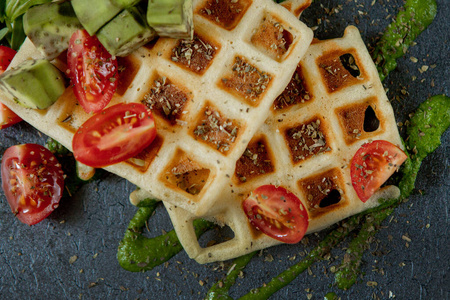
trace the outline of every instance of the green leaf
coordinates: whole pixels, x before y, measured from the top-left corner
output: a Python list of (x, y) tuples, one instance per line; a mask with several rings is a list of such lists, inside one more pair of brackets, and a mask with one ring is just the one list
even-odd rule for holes
[[(6, 4), (5, 1), (0, 1), (0, 22), (3, 23), (5, 20), (5, 8)], [(1, 28), (2, 26), (3, 28), (4, 24), (0, 24)]]
[(13, 28), (11, 42), (11, 48), (17, 51), (20, 47), (24, 41), (26, 37), (25, 33), (24, 33), (22, 16), (19, 17), (14, 20), (13, 24)]
[(6, 0), (6, 2), (4, 12), (4, 16), (11, 22), (26, 12), (31, 6), (47, 3), (52, 1), (50, 0)]
[(7, 34), (8, 34), (9, 30), (6, 26), (4, 29), (3, 27), (0, 31), (0, 41), (4, 39)]

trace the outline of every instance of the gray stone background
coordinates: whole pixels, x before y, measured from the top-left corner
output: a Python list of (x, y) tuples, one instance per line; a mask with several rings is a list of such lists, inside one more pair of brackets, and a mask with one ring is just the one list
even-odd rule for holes
[[(103, 179), (86, 185), (73, 197), (62, 200), (58, 209), (47, 219), (31, 228), (21, 223), (11, 214), (4, 193), (0, 192), (0, 299), (202, 299), (209, 287), (227, 272), (230, 262), (199, 265), (182, 252), (164, 265), (145, 273), (131, 273), (121, 269), (116, 259), (116, 250), (129, 221), (137, 210), (128, 201), (128, 195), (135, 187), (125, 180), (110, 174)], [(362, 275), (349, 291), (342, 291), (333, 286), (334, 277), (329, 268), (340, 263), (346, 243), (333, 250), (330, 260), (315, 264), (309, 271), (302, 274), (288, 286), (274, 295), (273, 299), (322, 299), (325, 294), (332, 291), (343, 299), (449, 299), (450, 282), (448, 278), (449, 264), (448, 222), (450, 134), (447, 130), (442, 139), (443, 145), (424, 162), (417, 181), (415, 194), (385, 221), (370, 250), (363, 256)], [(416, 44), (398, 62), (398, 68), (384, 81), (398, 120), (402, 123), (419, 103), (434, 94), (450, 94), (449, 57), (449, 4), (447, 0), (438, 0), (438, 14), (433, 24), (416, 40)], [(341, 37), (346, 26), (352, 24), (358, 27), (367, 45), (371, 48), (404, 2), (397, 0), (350, 1), (317, 1), (303, 14), (302, 20), (312, 27), (316, 27), (315, 36), (319, 38)], [(262, 284), (299, 260), (302, 254), (320, 241), (328, 230), (309, 237), (309, 245), (282, 245), (265, 250), (251, 261), (231, 291), (233, 299)], [(11, 145), (30, 142), (44, 144), (47, 138), (23, 122), (0, 132), (0, 154)], [(173, 228), (162, 205), (148, 224), (156, 236)], [(423, 65), (432, 66), (425, 72), (418, 71)], [(76, 262), (69, 263), (71, 256), (77, 256)], [(418, 58), (415, 64), (409, 57)]]

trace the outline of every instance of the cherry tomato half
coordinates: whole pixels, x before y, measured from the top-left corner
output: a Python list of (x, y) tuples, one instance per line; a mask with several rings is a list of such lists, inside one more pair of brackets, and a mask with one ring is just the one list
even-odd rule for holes
[(243, 208), (252, 225), (267, 235), (282, 242), (291, 244), (299, 242), (306, 233), (309, 223), (308, 214), (302, 202), (292, 193), (282, 187), (276, 187), (272, 185), (264, 185), (255, 189), (243, 203)]
[[(6, 106), (0, 102), (0, 130), (8, 127), (21, 121), (22, 119), (18, 116)], [(12, 49), (5, 46), (0, 46), (0, 75), (6, 70), (16, 53), (16, 51)]]
[(116, 58), (111, 56), (95, 36), (91, 36), (84, 30), (77, 30), (70, 39), (67, 59), (69, 70), (68, 74), (74, 87), (74, 93), (79, 103), (87, 113), (101, 111), (110, 101), (116, 90), (118, 82), (118, 64)]
[(406, 159), (407, 155), (398, 147), (387, 141), (381, 140), (376, 140), (362, 145), (351, 160), (351, 176), (352, 184), (358, 196), (362, 202), (366, 202), (381, 186), (399, 167)]
[(0, 103), (0, 129), (3, 129), (13, 125), (21, 121), (23, 120), (18, 116), (6, 106), (4, 104)]
[(0, 74), (2, 74), (7, 68), (11, 62), (14, 57), (16, 53), (16, 51), (12, 49), (5, 46), (1, 46), (0, 44)]
[(132, 103), (126, 104), (122, 103), (111, 106), (87, 120), (77, 131), (74, 136), (72, 143), (74, 156), (76, 160), (91, 167), (98, 168), (117, 163), (135, 156), (151, 144), (156, 135), (156, 131), (154, 119), (152, 113), (145, 105), (138, 103)]
[(35, 224), (46, 218), (58, 205), (63, 193), (64, 183), (63, 172), (59, 163), (53, 154), (43, 146), (35, 144), (23, 144), (10, 147), (5, 152), (3, 156), (1, 165), (2, 187), (12, 211), (18, 218), (22, 222), (29, 225)]

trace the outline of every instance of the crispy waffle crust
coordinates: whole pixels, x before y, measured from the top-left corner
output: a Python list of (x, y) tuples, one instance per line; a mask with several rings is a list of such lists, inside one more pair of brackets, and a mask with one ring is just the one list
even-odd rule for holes
[(284, 187), (298, 196), (307, 209), (310, 221), (307, 233), (319, 231), (345, 218), (377, 205), (380, 198), (399, 197), (398, 187), (390, 186), (382, 188), (365, 203), (359, 200), (352, 186), (350, 176), (350, 161), (361, 145), (372, 140), (386, 140), (402, 148), (392, 108), (387, 98), (376, 69), (357, 29), (350, 25), (342, 38), (323, 41), (314, 41), (297, 67), (291, 81), (281, 95), (273, 103), (270, 115), (248, 145), (243, 155), (237, 160), (230, 184), (222, 192), (222, 202), (227, 204), (215, 213), (204, 216), (230, 228), (235, 233), (231, 239), (211, 246), (207, 243), (199, 244), (195, 235), (192, 223), (198, 217), (165, 201), (165, 205), (184, 248), (191, 257), (202, 263), (228, 259), (281, 243), (255, 230), (249, 222), (242, 208), (242, 203), (255, 188), (267, 184)]
[[(138, 50), (126, 58), (118, 58), (121, 71), (118, 90), (109, 105), (125, 102), (142, 102), (152, 109), (156, 121), (157, 137), (150, 147), (133, 159), (105, 168), (109, 171), (125, 178), (154, 195), (199, 216), (223, 210), (227, 204), (221, 201), (222, 190), (229, 184), (236, 162), (242, 154), (250, 140), (268, 117), (273, 101), (283, 90), (288, 83), (298, 62), (305, 53), (313, 38), (313, 32), (285, 8), (270, 0), (203, 0), (194, 2), (194, 39), (190, 41), (162, 38)], [(67, 149), (72, 149), (72, 139), (75, 132), (89, 117), (77, 103), (70, 86), (56, 103), (46, 110), (32, 110), (21, 107), (6, 97), (3, 102), (29, 123), (41, 131), (62, 143)], [(12, 63), (12, 68), (23, 60), (41, 57), (28, 39)], [(53, 62), (62, 70), (66, 70), (65, 58), (63, 54)], [(289, 9), (299, 9), (306, 1), (288, 1)]]

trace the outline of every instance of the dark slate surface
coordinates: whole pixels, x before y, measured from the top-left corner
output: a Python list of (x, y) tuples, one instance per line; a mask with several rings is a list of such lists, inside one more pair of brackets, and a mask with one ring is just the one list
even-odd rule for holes
[[(123, 179), (110, 175), (104, 179), (87, 185), (70, 199), (63, 199), (59, 208), (47, 219), (32, 228), (22, 224), (10, 213), (4, 194), (0, 194), (0, 299), (195, 299), (202, 298), (210, 286), (225, 273), (231, 262), (221, 264), (199, 265), (183, 252), (174, 257), (168, 264), (145, 273), (132, 273), (122, 270), (116, 259), (116, 249), (126, 227), (136, 210), (128, 201), (128, 195), (135, 187)], [(370, 250), (365, 253), (362, 272), (357, 284), (347, 291), (341, 291), (333, 286), (334, 278), (329, 268), (340, 262), (345, 244), (334, 250), (329, 261), (317, 264), (275, 295), (273, 299), (322, 299), (327, 292), (334, 291), (343, 299), (449, 299), (449, 266), (448, 221), (450, 132), (446, 132), (442, 139), (443, 145), (424, 162), (417, 183), (417, 192), (390, 217), (384, 223)], [(439, 8), (436, 20), (417, 40), (417, 45), (411, 48), (399, 62), (399, 66), (385, 82), (399, 121), (404, 121), (419, 103), (431, 95), (444, 93), (449, 95), (450, 80), (449, 67), (449, 6), (447, 0), (438, 0)], [(354, 24), (358, 26), (367, 44), (371, 47), (404, 1), (363, 1), (318, 1), (304, 14), (303, 19), (311, 26), (318, 26), (316, 37), (339, 37), (347, 25)], [(301, 258), (302, 254), (316, 244), (325, 233), (309, 236), (309, 245), (279, 246), (263, 251), (261, 256), (255, 257), (244, 271), (244, 277), (232, 288), (231, 295), (235, 298), (262, 284)], [(46, 138), (26, 124), (22, 123), (0, 132), (0, 154), (11, 145), (29, 142), (44, 144)], [(170, 220), (161, 206), (149, 224), (155, 235), (171, 229)], [(422, 65), (434, 66), (422, 73), (418, 70)], [(78, 259), (70, 265), (69, 261), (73, 255)], [(416, 57), (419, 62), (413, 63), (409, 57)], [(403, 236), (409, 237), (411, 242), (406, 241)]]

